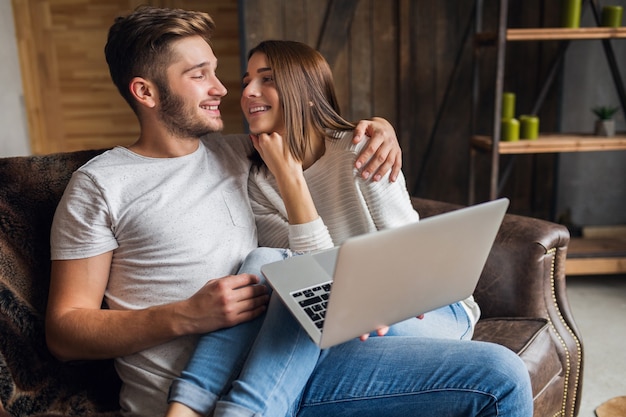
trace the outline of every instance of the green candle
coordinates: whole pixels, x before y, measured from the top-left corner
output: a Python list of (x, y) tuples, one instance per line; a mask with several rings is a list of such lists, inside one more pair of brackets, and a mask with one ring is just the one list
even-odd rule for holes
[(602, 9), (601, 25), (605, 27), (620, 27), (622, 24), (623, 7), (619, 6), (604, 6)]
[(568, 28), (580, 28), (581, 6), (581, 0), (562, 0), (562, 4), (561, 15), (562, 26)]
[(520, 123), (517, 119), (513, 118), (501, 118), (501, 141), (515, 141), (519, 140), (520, 127)]
[(521, 139), (537, 139), (539, 135), (539, 117), (532, 115), (520, 115), (520, 133), (519, 135)]
[(516, 97), (514, 93), (508, 92), (504, 92), (502, 95), (502, 112), (501, 117), (505, 119), (510, 119), (515, 117), (515, 103)]

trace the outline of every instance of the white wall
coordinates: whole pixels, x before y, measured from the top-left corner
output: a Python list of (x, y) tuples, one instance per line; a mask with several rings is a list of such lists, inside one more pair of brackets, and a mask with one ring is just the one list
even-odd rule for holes
[[(561, 154), (558, 174), (557, 217), (569, 209), (574, 223), (580, 226), (626, 224), (626, 151), (597, 152)], [(571, 43), (566, 53), (562, 102), (561, 131), (593, 133), (595, 117), (590, 108), (602, 105), (620, 106), (619, 101), (601, 41), (580, 41)], [(626, 84), (626, 38), (612, 41), (621, 76), (622, 82)], [(626, 109), (621, 109), (616, 117), (616, 131), (626, 132), (626, 125), (624, 117)], [(581, 26), (593, 26), (592, 16), (589, 10), (584, 16)], [(626, 7), (626, 0), (613, 0), (613, 4), (618, 4)]]
[(19, 62), (12, 8), (10, 0), (0, 0), (0, 157), (27, 155), (31, 154), (29, 143), (28, 132)]

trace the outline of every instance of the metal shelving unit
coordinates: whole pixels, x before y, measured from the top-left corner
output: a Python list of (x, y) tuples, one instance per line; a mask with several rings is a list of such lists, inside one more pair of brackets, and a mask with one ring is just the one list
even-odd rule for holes
[[(475, 204), (476, 160), (479, 153), (488, 154), (490, 159), (489, 199), (496, 199), (510, 171), (510, 166), (500, 173), (500, 159), (502, 155), (605, 151), (626, 151), (626, 135), (622, 134), (608, 138), (575, 133), (549, 133), (541, 132), (538, 139), (509, 142), (501, 141), (501, 124), (502, 98), (505, 75), (506, 50), (508, 42), (535, 42), (556, 41), (561, 42), (539, 94), (534, 103), (532, 113), (537, 115), (549, 89), (556, 78), (570, 42), (581, 40), (598, 40), (602, 43), (622, 109), (626, 109), (626, 94), (624, 85), (611, 43), (611, 39), (626, 39), (626, 27), (614, 28), (599, 27), (572, 28), (543, 28), (509, 29), (507, 25), (508, 9), (509, 0), (500, 0), (499, 6), (498, 25), (495, 33), (482, 32), (483, 0), (477, 0), (475, 21), (476, 25), (475, 42), (476, 48), (496, 47), (492, 129), (491, 136), (473, 134), (470, 140), (469, 204)], [(599, 241), (594, 245), (572, 239), (572, 247), (578, 248), (571, 254), (583, 262), (576, 262), (576, 274), (592, 274), (596, 267), (591, 266), (594, 258), (609, 259), (612, 263), (608, 269), (615, 273), (626, 272), (626, 240)], [(475, 69), (474, 81), (473, 118), (477, 117), (479, 66), (477, 62)], [(586, 0), (584, 7), (590, 7), (598, 26), (600, 21), (597, 0)], [(610, 254), (607, 258), (605, 248), (611, 248)], [(591, 267), (586, 270), (587, 263)]]

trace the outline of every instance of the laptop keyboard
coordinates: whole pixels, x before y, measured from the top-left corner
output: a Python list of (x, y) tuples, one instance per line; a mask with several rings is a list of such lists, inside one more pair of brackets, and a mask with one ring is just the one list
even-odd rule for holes
[(329, 296), (332, 282), (331, 281), (311, 287), (294, 292), (291, 294), (311, 319), (318, 329), (322, 330), (326, 311), (327, 303)]

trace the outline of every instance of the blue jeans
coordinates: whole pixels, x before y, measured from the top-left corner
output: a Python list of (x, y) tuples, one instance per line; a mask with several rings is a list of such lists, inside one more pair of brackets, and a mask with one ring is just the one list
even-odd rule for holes
[[(336, 416), (340, 415), (405, 416), (532, 416), (532, 398), (528, 373), (524, 364), (513, 352), (502, 346), (460, 339), (471, 337), (469, 320), (465, 311), (458, 303), (426, 314), (423, 320), (411, 319), (392, 326), (387, 337), (373, 337), (364, 342), (354, 340), (322, 351), (316, 346), (278, 298), (273, 295), (265, 316), (237, 326), (203, 335), (186, 369), (171, 387), (169, 401), (177, 401), (206, 416), (213, 411), (213, 416)], [(285, 258), (287, 251), (259, 248), (250, 254), (239, 271), (259, 274), (260, 265)]]

